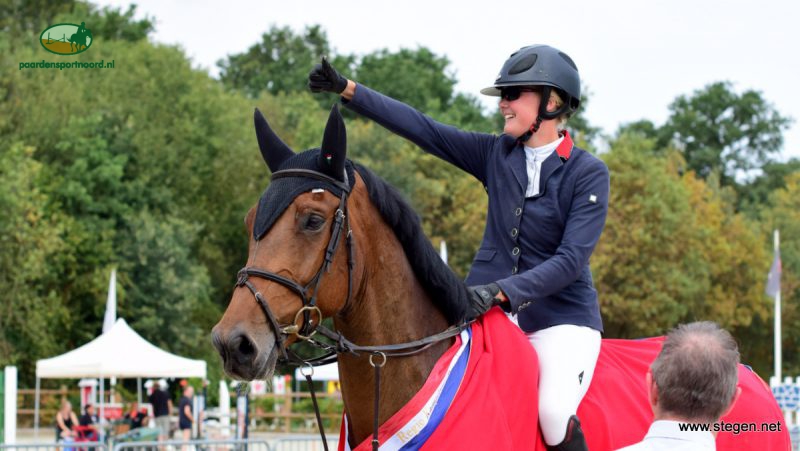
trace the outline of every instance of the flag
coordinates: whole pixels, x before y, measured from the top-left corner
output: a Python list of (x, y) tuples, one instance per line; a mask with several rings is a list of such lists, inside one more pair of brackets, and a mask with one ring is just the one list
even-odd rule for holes
[(116, 272), (114, 268), (111, 273), (108, 292), (106, 308), (103, 325), (102, 332), (105, 333), (110, 330), (116, 321)]
[(772, 297), (776, 297), (780, 290), (780, 281), (782, 269), (779, 250), (776, 249), (774, 259), (770, 270), (768, 276), (766, 287), (766, 294)]

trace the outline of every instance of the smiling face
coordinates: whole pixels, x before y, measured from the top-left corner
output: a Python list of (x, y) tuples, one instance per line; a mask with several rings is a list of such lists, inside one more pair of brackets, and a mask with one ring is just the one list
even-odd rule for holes
[(535, 121), (537, 117), (541, 96), (538, 92), (526, 91), (521, 91), (517, 99), (513, 100), (508, 100), (508, 96), (501, 97), (499, 103), (499, 109), (505, 120), (504, 133), (517, 137), (525, 133)]

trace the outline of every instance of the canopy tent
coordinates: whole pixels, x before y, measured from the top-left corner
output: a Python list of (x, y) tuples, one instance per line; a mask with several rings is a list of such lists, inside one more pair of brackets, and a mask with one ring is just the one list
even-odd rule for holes
[(36, 378), (64, 378), (109, 377), (128, 378), (149, 377), (153, 378), (168, 377), (206, 377), (206, 362), (202, 360), (192, 360), (165, 351), (151, 344), (130, 328), (124, 319), (119, 318), (111, 329), (83, 346), (58, 356), (36, 361)]
[[(338, 362), (333, 362), (328, 364), (317, 366), (313, 368), (313, 379), (316, 381), (339, 381)], [(304, 372), (308, 372), (307, 367), (300, 367), (295, 370), (295, 380), (300, 381), (305, 380)]]
[(39, 389), (41, 378), (108, 378), (112, 377), (123, 378), (206, 377), (206, 362), (202, 360), (195, 360), (182, 357), (163, 350), (150, 343), (133, 330), (124, 319), (119, 318), (109, 330), (83, 346), (56, 357), (38, 360), (36, 364), (36, 399), (35, 426), (38, 431)]

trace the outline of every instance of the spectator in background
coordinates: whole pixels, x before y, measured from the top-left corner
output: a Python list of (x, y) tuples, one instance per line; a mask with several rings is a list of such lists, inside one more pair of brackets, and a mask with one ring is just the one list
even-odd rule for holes
[(72, 410), (72, 405), (68, 400), (64, 399), (61, 404), (61, 408), (56, 415), (56, 439), (60, 442), (72, 442), (76, 435), (75, 428), (79, 423), (75, 414)]
[[(186, 386), (183, 392), (183, 396), (180, 400), (179, 405), (179, 427), (182, 432), (183, 441), (187, 441), (191, 439), (192, 425), (194, 421), (192, 410), (192, 399), (194, 394), (194, 390), (192, 386)], [(188, 447), (184, 445), (184, 450), (188, 450)]]
[(91, 404), (86, 404), (84, 408), (84, 413), (79, 419), (79, 426), (91, 426), (97, 423), (98, 420), (94, 412), (94, 406)]
[(77, 435), (82, 435), (83, 438), (92, 441), (99, 441), (99, 435), (97, 430), (94, 425), (98, 423), (98, 419), (94, 412), (94, 407), (91, 403), (84, 406), (84, 414), (79, 417), (79, 425), (76, 429)]
[(130, 424), (130, 429), (132, 430), (137, 428), (141, 428), (145, 419), (147, 418), (147, 414), (143, 410), (139, 409), (138, 402), (133, 402), (131, 405), (130, 411), (126, 414), (124, 420)]
[(660, 353), (652, 365), (646, 377), (646, 383), (649, 390), (649, 398), (655, 419), (642, 442), (623, 448), (624, 451), (649, 451), (668, 450), (687, 451), (716, 449), (715, 437), (717, 432), (681, 430), (683, 424), (713, 424), (730, 411), (742, 390), (737, 387), (739, 356), (737, 344), (730, 334), (715, 323), (706, 321), (681, 325), (669, 332)]
[(173, 405), (169, 395), (165, 390), (162, 390), (159, 382), (155, 381), (153, 385), (153, 392), (149, 397), (149, 401), (153, 409), (153, 415), (155, 419), (155, 425), (158, 430), (158, 441), (163, 441), (169, 438), (170, 432), (170, 412), (172, 411)]

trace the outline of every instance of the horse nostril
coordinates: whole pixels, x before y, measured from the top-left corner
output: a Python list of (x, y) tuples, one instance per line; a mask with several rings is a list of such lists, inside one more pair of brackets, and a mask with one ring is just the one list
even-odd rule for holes
[(235, 339), (234, 342), (239, 342), (235, 345), (237, 350), (240, 355), (249, 357), (256, 353), (256, 350), (253, 343), (246, 335), (241, 335)]

